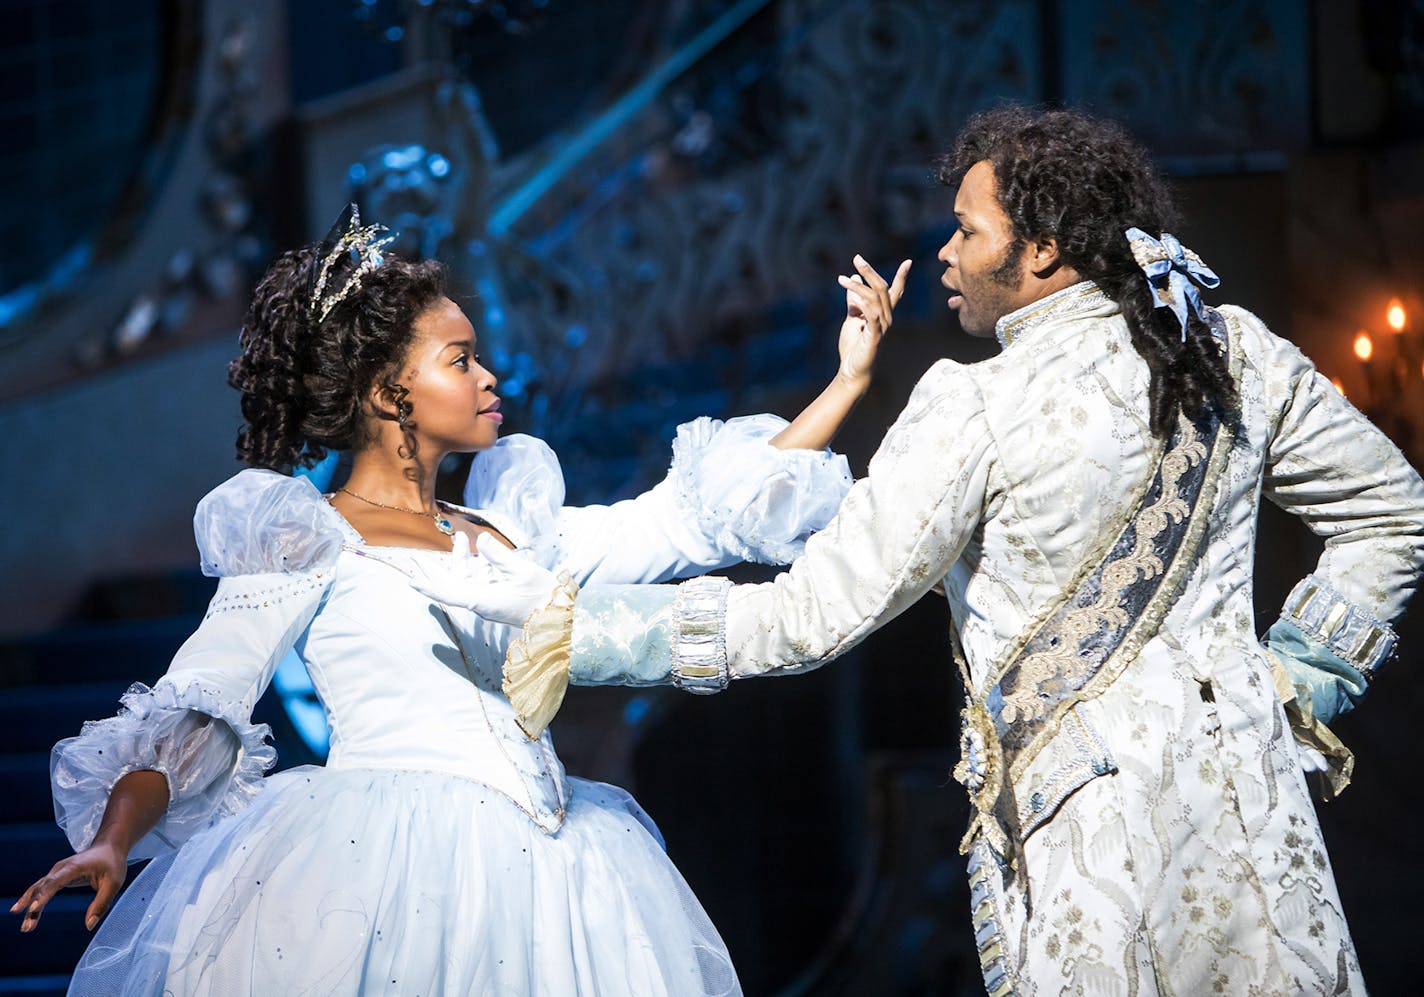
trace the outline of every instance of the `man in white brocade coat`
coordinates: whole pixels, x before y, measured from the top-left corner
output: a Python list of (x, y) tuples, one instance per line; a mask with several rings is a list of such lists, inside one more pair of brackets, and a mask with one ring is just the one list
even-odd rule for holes
[[(1289, 344), (1244, 310), (1202, 301), (1217, 276), (1167, 233), (1175, 225), (1167, 190), (1144, 152), (1116, 127), (1078, 114), (1007, 108), (973, 118), (941, 165), (941, 180), (957, 189), (958, 230), (940, 253), (951, 303), (967, 332), (998, 335), (1003, 352), (974, 366), (943, 360), (928, 370), (839, 513), (790, 570), (767, 584), (737, 586), (709, 577), (674, 586), (592, 586), (548, 605), (548, 574), (481, 544), (481, 553), (504, 565), (509, 583), (462, 600), (488, 616), (521, 622), (537, 608), (507, 667), (506, 690), (533, 729), (548, 721), (567, 679), (577, 684), (672, 682), (691, 691), (717, 691), (733, 679), (808, 671), (847, 650), (939, 584), (948, 597), (968, 698), (958, 776), (970, 791), (976, 814), (967, 838), (977, 946), (990, 993), (1203, 994), (1361, 993), (1364, 985), (1302, 769), (1320, 769), (1328, 793), (1344, 786), (1350, 758), (1324, 724), (1356, 701), (1395, 645), (1389, 624), (1401, 614), (1424, 566), (1424, 483), (1400, 454)], [(1263, 648), (1253, 627), (1252, 565), (1261, 497), (1301, 517), (1327, 544), (1316, 570), (1295, 588)], [(458, 577), (431, 578), (443, 597), (458, 597)]]

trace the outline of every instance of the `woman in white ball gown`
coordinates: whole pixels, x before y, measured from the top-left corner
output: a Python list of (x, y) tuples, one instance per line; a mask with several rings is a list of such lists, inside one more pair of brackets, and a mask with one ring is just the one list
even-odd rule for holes
[[(720, 423), (704, 418), (678, 429), (668, 478), (642, 496), (606, 507), (565, 508), (559, 463), (543, 443), (523, 436), (497, 442), (500, 417), (495, 377), (479, 363), (475, 330), (445, 293), (439, 265), (383, 258), (379, 226), (364, 227), (349, 209), (323, 244), (285, 254), (258, 285), (230, 379), (244, 393), (239, 455), (249, 466), (200, 502), (194, 523), (204, 571), (221, 579), (205, 618), (155, 686), (132, 686), (117, 716), (91, 723), (52, 752), (52, 780), (58, 818), (76, 851), (30, 888), (13, 908), (29, 932), (58, 888), (86, 881), (97, 890), (85, 924), (98, 930), (73, 977), (72, 994), (739, 994), (725, 945), (664, 851), (655, 825), (623, 790), (566, 776), (548, 735), (526, 737), (501, 689), (502, 664), (517, 631), (421, 596), (410, 581), (485, 532), (580, 581), (652, 582), (748, 559), (784, 563), (833, 514), (850, 482), (844, 459), (823, 449), (864, 388), (908, 265), (889, 286), (857, 257), (836, 379), (792, 424), (764, 415)], [(249, 714), (283, 656), (294, 648), (308, 669), (332, 729), (329, 761), (263, 778), (276, 755)], [(354, 451), (350, 480), (329, 497), (289, 471), (336, 448)], [(477, 451), (462, 507), (435, 501), (434, 474), (446, 453)], [(152, 860), (115, 904), (129, 861)]]

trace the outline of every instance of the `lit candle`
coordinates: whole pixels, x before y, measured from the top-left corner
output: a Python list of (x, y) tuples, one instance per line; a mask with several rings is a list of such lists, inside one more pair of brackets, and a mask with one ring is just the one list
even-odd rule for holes
[(1331, 378), (1330, 382), (1340, 395), (1346, 396), (1344, 385), (1338, 377), (1334, 378)]
[(1373, 353), (1373, 343), (1368, 333), (1364, 330), (1360, 330), (1354, 341), (1354, 351), (1357, 357), (1362, 361), (1368, 362), (1371, 358)]
[(1404, 329), (1406, 322), (1406, 312), (1400, 299), (1394, 298), (1390, 302), (1387, 308), (1387, 323), (1393, 331), (1399, 332)]

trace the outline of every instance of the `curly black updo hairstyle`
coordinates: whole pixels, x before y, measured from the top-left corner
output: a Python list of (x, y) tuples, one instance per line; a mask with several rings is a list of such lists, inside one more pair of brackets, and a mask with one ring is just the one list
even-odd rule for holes
[(977, 114), (966, 123), (952, 151), (938, 162), (938, 181), (956, 188), (973, 165), (986, 160), (993, 167), (998, 201), (1010, 219), (1015, 237), (1025, 239), (1052, 234), (1065, 262), (1117, 301), (1130, 329), (1132, 342), (1150, 370), (1150, 429), (1165, 440), (1174, 431), (1178, 408), (1197, 420), (1211, 407), (1228, 418), (1238, 410), (1238, 396), (1225, 360), (1206, 324), (1190, 310), (1185, 344), (1180, 323), (1169, 309), (1155, 309), (1152, 292), (1132, 253), (1124, 230), (1135, 226), (1154, 236), (1177, 229), (1178, 217), (1170, 191), (1144, 148), (1114, 123), (1071, 111), (1034, 109), (1012, 105)]
[(240, 335), (242, 354), (229, 365), (228, 382), (242, 392), (241, 407), (246, 422), (237, 438), (237, 458), (249, 465), (288, 473), (297, 466), (311, 466), (333, 449), (354, 449), (366, 443), (366, 400), (371, 386), (381, 385), (397, 413), (380, 416), (400, 422), (405, 433), (404, 456), (413, 456), (415, 443), (407, 390), (395, 380), (413, 336), (414, 321), (445, 294), (445, 269), (436, 261), (409, 262), (390, 257), (363, 278), (362, 284), (320, 320), (310, 298), (319, 247), (308, 246), (280, 256), (258, 283)]

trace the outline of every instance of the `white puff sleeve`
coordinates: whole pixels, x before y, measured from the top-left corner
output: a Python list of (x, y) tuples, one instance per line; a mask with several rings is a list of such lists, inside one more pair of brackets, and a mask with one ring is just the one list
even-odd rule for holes
[(769, 441), (787, 426), (786, 420), (770, 415), (756, 415), (720, 421), (704, 417), (679, 426), (674, 443), (669, 477), (681, 515), (694, 519), (718, 551), (743, 560), (775, 565), (788, 564), (803, 553), (806, 539), (832, 520), (853, 483), (846, 458), (829, 450), (777, 449)]
[(528, 532), (514, 542), (531, 548), (542, 563), (568, 571), (580, 583), (630, 584), (663, 581), (748, 560), (771, 564), (787, 564), (802, 552), (807, 537), (830, 521), (853, 482), (845, 457), (833, 452), (775, 448), (769, 443), (788, 423), (773, 415), (757, 415), (721, 421), (704, 417), (678, 427), (668, 477), (643, 495), (611, 505), (563, 507), (564, 481), (556, 458), (546, 444), (526, 436), (512, 436), (476, 458), (466, 487), (466, 505), (512, 518)]
[(250, 723), (251, 711), (279, 662), (311, 622), (330, 583), (342, 536), (337, 515), (308, 482), (267, 471), (243, 471), (207, 496), (198, 506), (194, 522), (204, 573), (220, 578), (219, 587), (199, 628), (177, 652), (167, 673), (151, 688), (135, 683), (122, 698), (117, 716), (85, 724), (79, 736), (59, 742), (51, 753), (51, 780), (57, 821), (77, 851), (92, 843), (114, 784), (129, 771), (160, 771), (169, 783), (169, 809), (156, 827), (129, 854), (132, 861), (149, 858), (184, 841), (214, 821), (243, 809), (262, 786), (263, 773), (276, 762), (267, 726)]

